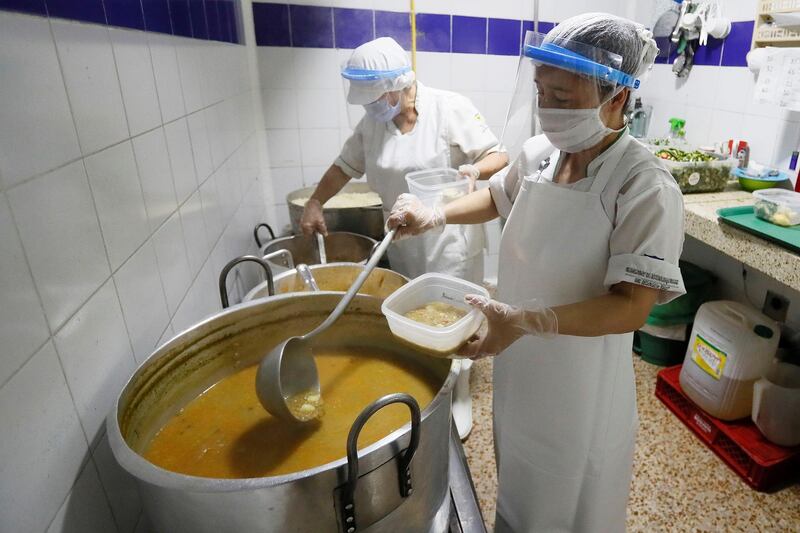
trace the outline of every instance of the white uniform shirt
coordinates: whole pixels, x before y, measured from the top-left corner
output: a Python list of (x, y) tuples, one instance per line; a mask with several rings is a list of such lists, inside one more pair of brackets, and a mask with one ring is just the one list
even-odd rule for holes
[(550, 163), (540, 178), (557, 187), (567, 187), (582, 191), (589, 191), (595, 175), (611, 153), (617, 150), (626, 151), (618, 168), (628, 170), (611, 181), (601, 195), (602, 206), (614, 228), (609, 242), (610, 256), (605, 282), (607, 288), (622, 281), (661, 289), (658, 303), (663, 304), (685, 293), (684, 287), (678, 264), (684, 241), (684, 221), (683, 196), (677, 184), (665, 166), (643, 145), (625, 133), (613, 144), (588, 165), (587, 177), (570, 184), (556, 184), (552, 182), (559, 164), (559, 151), (555, 150), (543, 135), (533, 137), (526, 142), (519, 157), (508, 167), (490, 179), (490, 192), (501, 217), (508, 218), (523, 177), (535, 175), (542, 161), (550, 156)]
[[(502, 150), (497, 139), (477, 110), (467, 98), (452, 92), (428, 88), (417, 81), (415, 107), (418, 115), (412, 131), (401, 133), (392, 120), (383, 124), (366, 115), (358, 124), (334, 163), (352, 178), (359, 178), (365, 174), (371, 188), (381, 196), (385, 215), (400, 194), (409, 192), (405, 177), (409, 172), (443, 167), (456, 168), (461, 164), (474, 163), (491, 153)], [(471, 281), (483, 281), (482, 252), (485, 240), (483, 227), (474, 225), (454, 226), (449, 225), (438, 235), (432, 234), (395, 243), (389, 249), (389, 259), (394, 269), (412, 278), (431, 271), (447, 273)]]
[[(450, 161), (448, 166), (455, 168), (463, 164), (474, 163), (489, 154), (502, 151), (497, 138), (486, 123), (484, 118), (469, 99), (457, 93), (427, 87), (418, 81), (415, 107), (419, 116), (418, 120), (428, 120), (428, 116), (435, 117), (435, 113), (427, 114), (436, 107), (443, 109), (446, 123), (442, 124), (447, 141)], [(376, 158), (378, 154), (369, 149), (377, 144), (373, 142), (365, 143), (365, 139), (382, 139), (389, 136), (403, 135), (392, 121), (385, 123), (380, 123), (365, 116), (357, 125), (353, 133), (344, 144), (340, 155), (335, 162), (350, 178), (361, 178), (367, 170), (367, 157)], [(431, 129), (419, 129), (415, 126), (414, 130), (405, 134), (419, 136), (417, 144), (430, 146), (436, 144), (436, 139), (428, 138), (424, 134), (435, 131)], [(410, 166), (409, 162), (398, 162), (400, 167), (404, 169)], [(414, 154), (407, 154), (411, 160)]]

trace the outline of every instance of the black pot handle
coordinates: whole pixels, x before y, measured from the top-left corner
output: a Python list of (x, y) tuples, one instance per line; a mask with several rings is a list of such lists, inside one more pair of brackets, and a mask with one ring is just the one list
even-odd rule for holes
[(413, 494), (410, 464), (419, 445), (421, 424), (421, 415), (419, 405), (413, 397), (405, 393), (393, 393), (385, 396), (377, 400), (363, 410), (356, 419), (349, 433), (347, 441), (347, 482), (342, 493), (341, 518), (344, 533), (355, 533), (357, 529), (356, 513), (354, 499), (358, 478), (358, 439), (360, 432), (369, 419), (377, 412), (390, 404), (401, 403), (407, 405), (411, 413), (411, 430), (410, 443), (399, 459), (398, 466), (399, 491), (401, 496), (405, 498)]
[(271, 297), (275, 294), (275, 290), (272, 271), (267, 261), (259, 257), (250, 255), (246, 255), (234, 259), (225, 265), (220, 273), (218, 283), (221, 303), (223, 309), (229, 307), (229, 300), (227, 292), (227, 277), (230, 271), (238, 264), (244, 262), (254, 262), (260, 264), (264, 270), (268, 285), (268, 293)]
[(259, 237), (259, 229), (264, 226), (268, 231), (270, 235), (271, 240), (275, 240), (275, 234), (271, 227), (266, 223), (261, 223), (256, 225), (253, 231), (254, 239), (259, 249), (261, 248), (263, 244)]

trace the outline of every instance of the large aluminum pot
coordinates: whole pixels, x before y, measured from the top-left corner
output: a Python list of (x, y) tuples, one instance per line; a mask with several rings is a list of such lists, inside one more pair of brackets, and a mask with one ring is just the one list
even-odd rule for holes
[[(380, 240), (384, 234), (384, 222), (381, 203), (374, 206), (343, 208), (331, 208), (327, 207), (323, 209), (323, 215), (329, 232), (336, 231), (345, 231), (359, 233)], [(301, 234), (300, 222), (304, 206), (292, 202), (299, 199), (308, 198), (313, 194), (315, 187), (308, 187), (291, 192), (287, 195), (286, 199), (293, 232), (297, 234)], [(340, 193), (360, 193), (371, 192), (370, 186), (366, 183), (350, 183), (343, 187)]]
[[(320, 256), (316, 238), (303, 235), (290, 235), (269, 240), (260, 247), (261, 255), (271, 263), (274, 271), (280, 271), (284, 268), (292, 268), (296, 265), (302, 263), (312, 265), (320, 263)], [(324, 239), (327, 261), (332, 263), (337, 262), (349, 262), (366, 264), (371, 252), (377, 241), (364, 235), (346, 232), (330, 232)], [(280, 257), (279, 251), (286, 251), (292, 260), (285, 264)]]
[[(321, 291), (347, 291), (363, 269), (362, 265), (355, 263), (329, 263), (324, 265), (312, 265), (308, 267)], [(410, 281), (404, 276), (391, 270), (382, 268), (375, 268), (359, 291), (359, 294), (364, 294), (384, 299), (400, 287)], [(309, 292), (308, 288), (296, 270), (288, 270), (274, 277), (274, 293), (279, 294), (293, 292)], [(249, 291), (241, 301), (245, 302), (270, 296), (269, 285), (268, 281), (264, 281)]]
[[(448, 473), (448, 450), (451, 393), (460, 367), (458, 361), (429, 358), (396, 343), (380, 310), (380, 299), (357, 295), (342, 318), (316, 339), (325, 345), (339, 347), (350, 345), (381, 347), (392, 351), (399, 357), (415, 360), (439, 376), (442, 386), (431, 403), (422, 411), (417, 434), (419, 441), (409, 469), (413, 489), (405, 496), (400, 495), (401, 466), (405, 451), (414, 445), (410, 423), (358, 452), (349, 470), (346, 457), (312, 469), (281, 476), (244, 479), (215, 479), (181, 475), (157, 467), (140, 455), (158, 429), (200, 392), (246, 365), (255, 364), (264, 353), (289, 336), (305, 333), (321, 322), (341, 299), (341, 292), (289, 293), (227, 309), (176, 336), (143, 362), (123, 389), (106, 421), (113, 454), (121, 466), (137, 479), (146, 513), (157, 531), (172, 533), (265, 532), (348, 532), (344, 512), (354, 509), (358, 531), (422, 532), (447, 530), (449, 508)], [(347, 479), (355, 471), (354, 508), (342, 504), (353, 487)]]

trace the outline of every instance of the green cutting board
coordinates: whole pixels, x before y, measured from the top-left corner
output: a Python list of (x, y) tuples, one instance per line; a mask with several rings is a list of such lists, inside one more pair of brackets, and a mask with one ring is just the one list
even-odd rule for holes
[(773, 224), (760, 219), (755, 216), (753, 206), (744, 206), (740, 207), (722, 208), (717, 210), (720, 221), (734, 227), (757, 236), (794, 252), (800, 254), (800, 226), (784, 227)]

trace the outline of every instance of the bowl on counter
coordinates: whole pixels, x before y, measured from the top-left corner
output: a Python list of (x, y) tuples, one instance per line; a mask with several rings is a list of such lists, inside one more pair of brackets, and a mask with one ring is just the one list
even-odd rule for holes
[(742, 189), (748, 192), (772, 188), (785, 188), (785, 183), (791, 183), (787, 174), (777, 171), (765, 172), (757, 173), (751, 172), (746, 169), (737, 168), (732, 171), (732, 175), (736, 177)]

